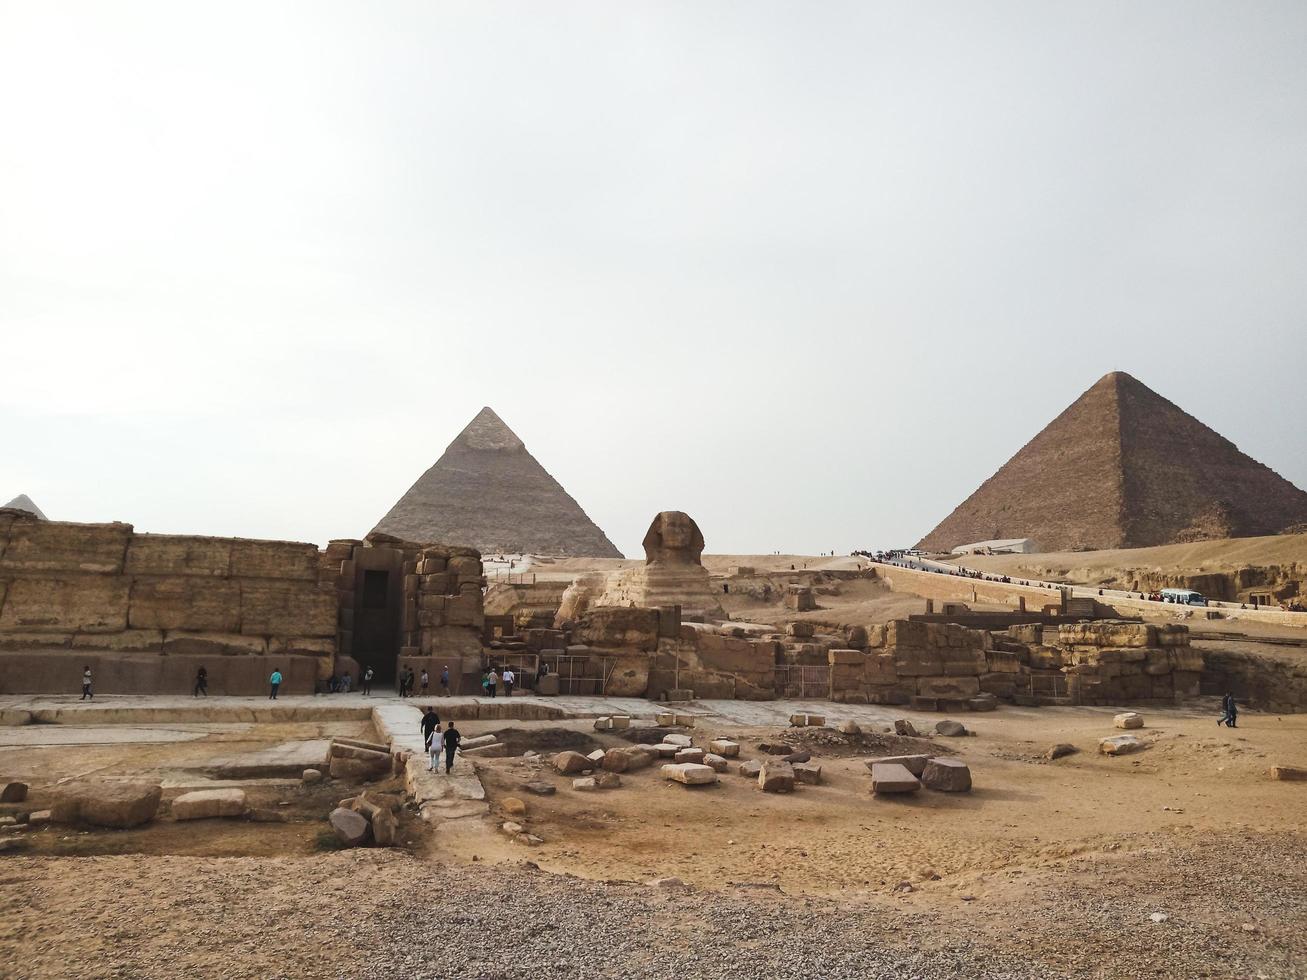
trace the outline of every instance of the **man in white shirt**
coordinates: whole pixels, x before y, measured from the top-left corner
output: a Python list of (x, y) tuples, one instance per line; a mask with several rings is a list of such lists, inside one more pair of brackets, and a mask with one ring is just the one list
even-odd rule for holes
[(505, 696), (511, 697), (513, 692), (513, 688), (515, 681), (515, 674), (510, 668), (506, 667), (501, 674), (501, 679), (504, 686)]

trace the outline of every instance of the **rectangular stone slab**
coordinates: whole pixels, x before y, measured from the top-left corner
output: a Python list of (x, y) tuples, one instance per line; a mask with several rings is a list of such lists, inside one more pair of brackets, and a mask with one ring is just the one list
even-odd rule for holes
[(664, 778), (690, 785), (704, 785), (718, 782), (718, 774), (710, 766), (694, 763), (684, 763), (680, 764), (670, 764), (662, 766), (662, 774)]
[(864, 763), (870, 771), (876, 764), (896, 764), (904, 766), (913, 776), (920, 777), (930, 757), (925, 754), (912, 754), (906, 755), (879, 757), (868, 759)]
[(920, 789), (920, 781), (903, 765), (896, 763), (877, 763), (872, 766), (872, 792), (878, 794), (912, 793)]

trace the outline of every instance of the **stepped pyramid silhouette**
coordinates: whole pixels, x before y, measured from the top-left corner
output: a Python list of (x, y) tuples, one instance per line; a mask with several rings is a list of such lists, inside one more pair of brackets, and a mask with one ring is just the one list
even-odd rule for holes
[(1103, 377), (1036, 436), (917, 545), (927, 551), (947, 551), (960, 545), (989, 539), (1032, 538), (1043, 551), (1142, 547), (1198, 540), (1274, 534), (1307, 518), (1307, 494), (1267, 467), (1239, 451), (1235, 445), (1125, 372), (1113, 372)]
[(456, 438), (437, 462), (425, 472), (373, 529), (415, 542), (469, 545), (487, 553), (524, 553), (592, 557), (623, 557), (619, 551), (563, 488), (527, 450), (524, 444), (490, 407), (484, 407)]

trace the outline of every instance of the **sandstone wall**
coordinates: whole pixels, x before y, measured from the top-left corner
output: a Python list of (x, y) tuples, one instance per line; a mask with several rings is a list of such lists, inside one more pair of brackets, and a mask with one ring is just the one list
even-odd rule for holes
[(97, 692), (190, 692), (198, 665), (207, 667), (211, 693), (261, 693), (274, 666), (282, 668), (287, 692), (312, 690), (315, 677), (329, 675), (334, 656), (337, 612), (334, 590), (319, 585), (318, 548), (303, 543), (136, 533), (129, 524), (79, 524), (43, 521), (0, 511), (0, 693), (78, 692), (82, 666), (92, 666)]

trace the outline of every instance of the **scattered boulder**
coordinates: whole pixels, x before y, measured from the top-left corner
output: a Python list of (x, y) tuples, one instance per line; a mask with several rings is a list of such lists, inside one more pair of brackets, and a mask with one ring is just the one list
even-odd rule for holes
[(699, 748), (684, 748), (677, 752), (674, 757), (674, 762), (679, 763), (702, 763), (705, 754), (703, 750)]
[(556, 787), (552, 784), (541, 780), (532, 780), (521, 785), (523, 789), (535, 795), (543, 796), (554, 795), (556, 791)]
[(15, 781), (0, 783), (0, 803), (20, 803), (26, 800), (29, 788), (27, 783)]
[(1075, 746), (1068, 743), (1057, 743), (1049, 748), (1045, 755), (1046, 758), (1051, 761), (1068, 755), (1077, 753), (1079, 751)]
[(1279, 765), (1270, 767), (1270, 777), (1275, 780), (1292, 781), (1300, 781), (1307, 780), (1307, 768)]
[(811, 760), (812, 756), (810, 751), (805, 750), (801, 750), (782, 757), (782, 761), (791, 764), (805, 763)]
[(593, 764), (597, 764), (601, 763), (606, 753), (604, 749), (596, 749), (587, 755), (586, 758)]
[(702, 763), (709, 766), (719, 773), (726, 772), (729, 765), (728, 761), (725, 757), (711, 753), (703, 755)]
[(320, 783), (324, 778), (321, 770), (313, 768), (304, 769), (301, 777), (303, 784), (310, 785)]
[(52, 808), (52, 820), (62, 823), (82, 823), (111, 828), (128, 828), (138, 826), (152, 820), (157, 812), (162, 795), (161, 785), (155, 782), (135, 781), (85, 780), (67, 785), (61, 797)]
[(758, 744), (758, 749), (766, 754), (783, 756), (788, 755), (794, 752), (794, 746), (784, 742), (775, 742), (765, 741)]
[(871, 771), (876, 764), (896, 764), (901, 765), (908, 769), (911, 774), (918, 777), (923, 773), (930, 758), (927, 754), (911, 754), (894, 756), (878, 757), (866, 760), (864, 764)]
[(738, 756), (740, 752), (740, 743), (727, 739), (716, 739), (709, 742), (709, 750), (718, 755), (727, 758), (733, 758)]
[(509, 836), (515, 836), (524, 833), (525, 829), (520, 823), (509, 821), (501, 824), (501, 831)]
[(615, 715), (610, 718), (614, 730), (622, 730), (629, 729), (631, 722), (631, 716), (627, 715)]
[(1136, 736), (1130, 735), (1102, 738), (1099, 743), (1099, 750), (1101, 754), (1114, 755), (1126, 754), (1141, 750), (1145, 747), (1145, 743)]
[(659, 757), (656, 748), (652, 746), (643, 745), (632, 747), (624, 750), (627, 757), (627, 772), (645, 768), (652, 764), (655, 759)]
[(921, 775), (921, 783), (930, 789), (946, 792), (969, 792), (973, 786), (969, 767), (959, 759), (943, 757), (930, 759)]
[(716, 783), (718, 779), (717, 773), (709, 766), (695, 763), (665, 764), (661, 769), (663, 778), (689, 785), (704, 785)]
[(611, 717), (607, 716), (603, 716), (595, 719), (594, 726), (594, 730), (599, 731), (610, 731), (614, 729), (614, 725)]
[(822, 766), (810, 763), (800, 763), (792, 766), (793, 771), (798, 782), (812, 785), (816, 785), (822, 783)]
[(846, 720), (838, 726), (838, 731), (843, 734), (855, 736), (861, 734), (862, 730), (860, 725), (854, 721), (850, 720)]
[(773, 760), (768, 760), (761, 764), (758, 778), (759, 788), (765, 792), (793, 792), (795, 784), (795, 773), (793, 768), (788, 762)]
[(918, 737), (918, 732), (910, 721), (905, 719), (898, 719), (893, 722), (895, 734), (908, 737)]
[(996, 710), (999, 702), (997, 696), (992, 693), (984, 692), (967, 700), (966, 704), (969, 710), (979, 712)]
[(185, 820), (243, 816), (246, 810), (246, 792), (239, 788), (224, 788), (222, 789), (202, 790), (185, 793), (175, 798), (171, 806), (171, 812), (175, 820)]
[(672, 758), (685, 747), (674, 743), (665, 742), (655, 746), (658, 756), (662, 758)]
[(593, 769), (593, 763), (586, 756), (574, 751), (562, 751), (553, 757), (552, 764), (557, 772), (564, 775), (569, 775), (586, 771)]
[(329, 814), (329, 822), (338, 839), (342, 843), (348, 846), (360, 846), (366, 842), (370, 832), (370, 825), (367, 819), (361, 814), (351, 809), (338, 807)]
[(524, 801), (516, 797), (506, 797), (500, 801), (500, 806), (504, 813), (514, 816), (523, 816), (526, 812), (526, 805)]
[(757, 760), (750, 760), (740, 764), (738, 771), (740, 775), (749, 778), (757, 778), (761, 770), (762, 763)]
[(684, 748), (692, 747), (693, 741), (691, 737), (686, 735), (673, 733), (663, 736), (663, 744), (677, 745)]
[(42, 826), (51, 822), (52, 818), (52, 811), (47, 809), (36, 811), (32, 811), (28, 816), (28, 823), (29, 827)]
[(590, 775), (586, 777), (577, 778), (572, 781), (572, 789), (579, 792), (587, 792), (597, 790), (598, 786), (596, 779)]
[(936, 724), (935, 729), (938, 734), (949, 737), (959, 737), (967, 735), (967, 730), (964, 725), (959, 722), (951, 720), (942, 720)]
[(898, 794), (915, 792), (920, 789), (920, 782), (904, 765), (892, 763), (878, 763), (872, 766), (872, 792), (876, 794)]
[(1144, 727), (1144, 720), (1141, 714), (1134, 712), (1125, 712), (1114, 715), (1113, 722), (1115, 727), (1119, 729), (1138, 729)]
[(593, 777), (596, 787), (600, 789), (612, 789), (621, 786), (621, 778), (617, 773), (611, 772), (602, 772), (597, 774)]
[(631, 754), (621, 748), (612, 748), (605, 752), (600, 762), (601, 769), (611, 773), (621, 773), (630, 768)]

